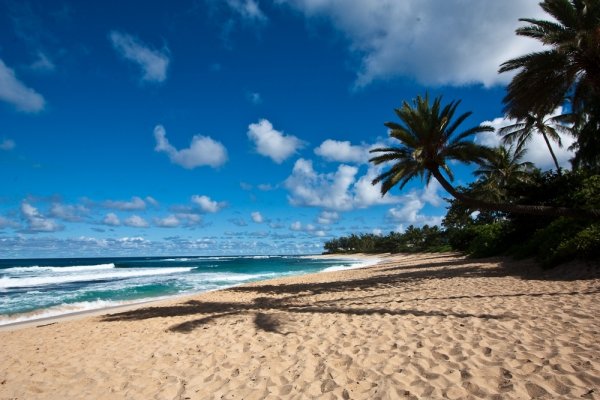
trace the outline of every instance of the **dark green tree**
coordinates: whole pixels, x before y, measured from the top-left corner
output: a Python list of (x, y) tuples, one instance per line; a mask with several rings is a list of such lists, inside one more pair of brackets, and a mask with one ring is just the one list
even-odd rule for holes
[(479, 125), (458, 133), (456, 129), (472, 114), (468, 112), (453, 118), (460, 101), (453, 101), (442, 108), (440, 96), (430, 104), (428, 94), (424, 97), (418, 96), (412, 105), (405, 101), (401, 108), (394, 110), (402, 123), (389, 122), (385, 124), (390, 130), (390, 136), (400, 142), (402, 146), (372, 149), (371, 153), (382, 153), (369, 160), (376, 165), (393, 162), (392, 166), (373, 180), (371, 184), (381, 183), (382, 196), (397, 184), (401, 189), (412, 179), (418, 176), (429, 182), (432, 176), (438, 181), (447, 192), (470, 207), (477, 209), (536, 215), (559, 215), (600, 218), (600, 210), (581, 210), (543, 206), (520, 205), (508, 202), (492, 203), (468, 196), (456, 190), (442, 173), (443, 170), (452, 181), (453, 175), (447, 161), (454, 160), (461, 162), (481, 164), (493, 154), (491, 149), (477, 144), (470, 140), (476, 133), (493, 131), (493, 127)]
[(560, 166), (551, 145), (550, 140), (556, 142), (559, 147), (562, 147), (561, 134), (572, 135), (572, 130), (568, 123), (569, 115), (561, 115), (544, 119), (545, 117), (528, 113), (523, 119), (514, 124), (502, 128), (498, 131), (503, 137), (503, 143), (511, 145), (516, 143), (516, 152), (520, 151), (524, 148), (525, 144), (531, 140), (536, 133), (541, 135), (544, 139), (552, 158), (558, 173), (561, 173)]
[(596, 0), (545, 0), (540, 3), (541, 8), (556, 21), (523, 18), (519, 20), (530, 24), (516, 30), (516, 34), (538, 40), (548, 49), (528, 54), (504, 62), (500, 68), (500, 72), (518, 71), (510, 83), (504, 101), (508, 114), (519, 119), (525, 118), (529, 113), (536, 115), (545, 115), (563, 103), (569, 96), (574, 113), (581, 110), (590, 96), (598, 98), (600, 94), (600, 2)]
[(479, 182), (475, 187), (474, 192), (478, 194), (480, 198), (491, 201), (506, 201), (508, 198), (508, 190), (511, 185), (518, 183), (526, 183), (532, 180), (532, 173), (535, 168), (532, 163), (522, 160), (526, 152), (524, 148), (516, 148), (513, 146), (507, 147), (501, 146), (493, 150), (495, 151), (492, 155), (481, 163), (478, 169), (474, 171), (474, 175), (478, 178)]

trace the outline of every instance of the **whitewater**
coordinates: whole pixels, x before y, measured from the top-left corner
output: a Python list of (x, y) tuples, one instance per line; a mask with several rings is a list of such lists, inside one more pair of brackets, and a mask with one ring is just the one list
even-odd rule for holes
[(356, 268), (373, 264), (377, 261), (289, 256), (219, 256), (215, 257), (169, 257), (73, 259), (0, 260), (0, 325), (56, 316), (90, 310), (108, 308), (120, 305), (131, 304), (220, 289), (255, 281), (285, 276)]

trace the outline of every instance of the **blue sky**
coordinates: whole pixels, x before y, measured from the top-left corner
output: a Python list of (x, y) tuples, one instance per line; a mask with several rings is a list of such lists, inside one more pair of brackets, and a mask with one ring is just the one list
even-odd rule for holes
[[(536, 43), (514, 36), (519, 17), (543, 17), (535, 0), (458, 0), (442, 2), (431, 0), (364, 0), (353, 4), (340, 0), (206, 0), (171, 2), (105, 1), (101, 2), (0, 0), (0, 258), (186, 254), (280, 254), (320, 252), (326, 239), (355, 232), (386, 232), (405, 229), (408, 225), (439, 224), (445, 212), (444, 189), (415, 182), (382, 198), (369, 181), (379, 172), (367, 163), (369, 149), (378, 144), (389, 144), (383, 123), (394, 119), (393, 109), (420, 94), (443, 95), (446, 100), (462, 99), (461, 112), (474, 111), (465, 128), (487, 121), (498, 127), (503, 124), (501, 99), (510, 76), (496, 74), (500, 62), (538, 48)], [(529, 158), (544, 169), (551, 166), (540, 141), (530, 144)], [(458, 184), (472, 181), (470, 166), (454, 165)], [(476, 139), (489, 145), (499, 142), (494, 133)], [(558, 151), (563, 163), (570, 157), (567, 150)]]

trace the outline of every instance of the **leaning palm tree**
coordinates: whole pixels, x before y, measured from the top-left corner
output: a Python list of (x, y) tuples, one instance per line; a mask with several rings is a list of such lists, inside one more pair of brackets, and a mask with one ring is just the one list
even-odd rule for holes
[(545, 0), (540, 3), (541, 8), (556, 20), (550, 21), (527, 18), (519, 19), (529, 25), (516, 30), (517, 35), (538, 39), (545, 47), (544, 51), (535, 52), (503, 62), (498, 72), (518, 71), (509, 85), (504, 101), (508, 114), (521, 119), (529, 112), (542, 116), (545, 110), (552, 110), (563, 103), (569, 94), (573, 94), (572, 105), (575, 111), (579, 110), (590, 94), (600, 95), (600, 0)]
[(580, 210), (558, 207), (520, 205), (507, 202), (499, 203), (492, 203), (468, 196), (454, 188), (444, 175), (442, 171), (453, 181), (453, 175), (447, 161), (454, 160), (461, 162), (481, 164), (493, 154), (490, 148), (475, 143), (470, 139), (477, 133), (494, 131), (491, 126), (479, 125), (458, 133), (457, 129), (472, 113), (465, 113), (452, 120), (460, 101), (453, 101), (442, 108), (441, 97), (437, 97), (430, 105), (428, 94), (424, 97), (418, 96), (412, 105), (404, 101), (401, 108), (394, 110), (402, 123), (389, 122), (384, 125), (390, 129), (390, 136), (400, 142), (402, 146), (372, 149), (370, 153), (382, 153), (369, 160), (376, 165), (394, 162), (389, 170), (382, 173), (372, 181), (373, 186), (381, 182), (381, 194), (385, 195), (394, 185), (399, 185), (401, 190), (410, 180), (416, 177), (425, 178), (428, 184), (432, 175), (448, 193), (471, 208), (516, 213), (538, 215), (557, 215), (600, 218), (600, 210)]
[(532, 174), (535, 169), (533, 163), (526, 161), (522, 161), (527, 149), (521, 148), (498, 146), (494, 151), (492, 156), (482, 162), (474, 174), (478, 178), (481, 190), (482, 199), (494, 201), (502, 201), (506, 199), (508, 187), (513, 184), (531, 182), (532, 178)]
[(543, 115), (539, 115), (527, 112), (526, 116), (514, 124), (502, 128), (498, 131), (503, 137), (502, 139), (505, 144), (511, 145), (517, 143), (516, 151), (523, 149), (524, 145), (532, 139), (535, 133), (541, 134), (547, 146), (559, 175), (561, 174), (561, 169), (556, 156), (551, 145), (550, 140), (555, 141), (560, 149), (562, 147), (561, 134), (572, 134), (571, 127), (566, 124), (571, 115), (559, 115), (545, 119)]

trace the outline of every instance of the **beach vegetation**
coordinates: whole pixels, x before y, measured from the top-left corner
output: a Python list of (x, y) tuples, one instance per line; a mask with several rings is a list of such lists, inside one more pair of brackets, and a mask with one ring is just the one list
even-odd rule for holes
[[(388, 236), (354, 235), (338, 243), (336, 238), (325, 244), (328, 252), (354, 252), (360, 249), (365, 252), (406, 252), (443, 250), (448, 248), (479, 257), (503, 254), (518, 257), (534, 257), (544, 266), (552, 266), (575, 258), (594, 259), (600, 256), (600, 110), (600, 2), (596, 0), (544, 0), (539, 5), (553, 20), (521, 18), (527, 25), (516, 30), (517, 35), (535, 39), (544, 45), (543, 51), (527, 54), (504, 62), (498, 71), (516, 73), (509, 84), (503, 101), (506, 118), (517, 121), (499, 130), (503, 145), (497, 148), (489, 148), (474, 141), (477, 134), (494, 131), (491, 126), (480, 124), (464, 130), (459, 128), (472, 113), (456, 114), (460, 100), (443, 104), (441, 96), (431, 100), (428, 94), (418, 96), (411, 102), (405, 101), (394, 111), (400, 122), (385, 122), (391, 139), (399, 144), (370, 150), (376, 155), (369, 162), (385, 169), (371, 183), (380, 186), (382, 196), (395, 187), (402, 189), (416, 177), (428, 184), (433, 176), (451, 196), (441, 227), (409, 227), (403, 233), (391, 232)], [(554, 170), (542, 171), (525, 160), (525, 145), (537, 134), (542, 136), (554, 163)], [(467, 185), (454, 187), (450, 161), (477, 165), (473, 173), (476, 179)], [(567, 134), (575, 138), (571, 168), (562, 169), (551, 144), (562, 147), (562, 139)]]

